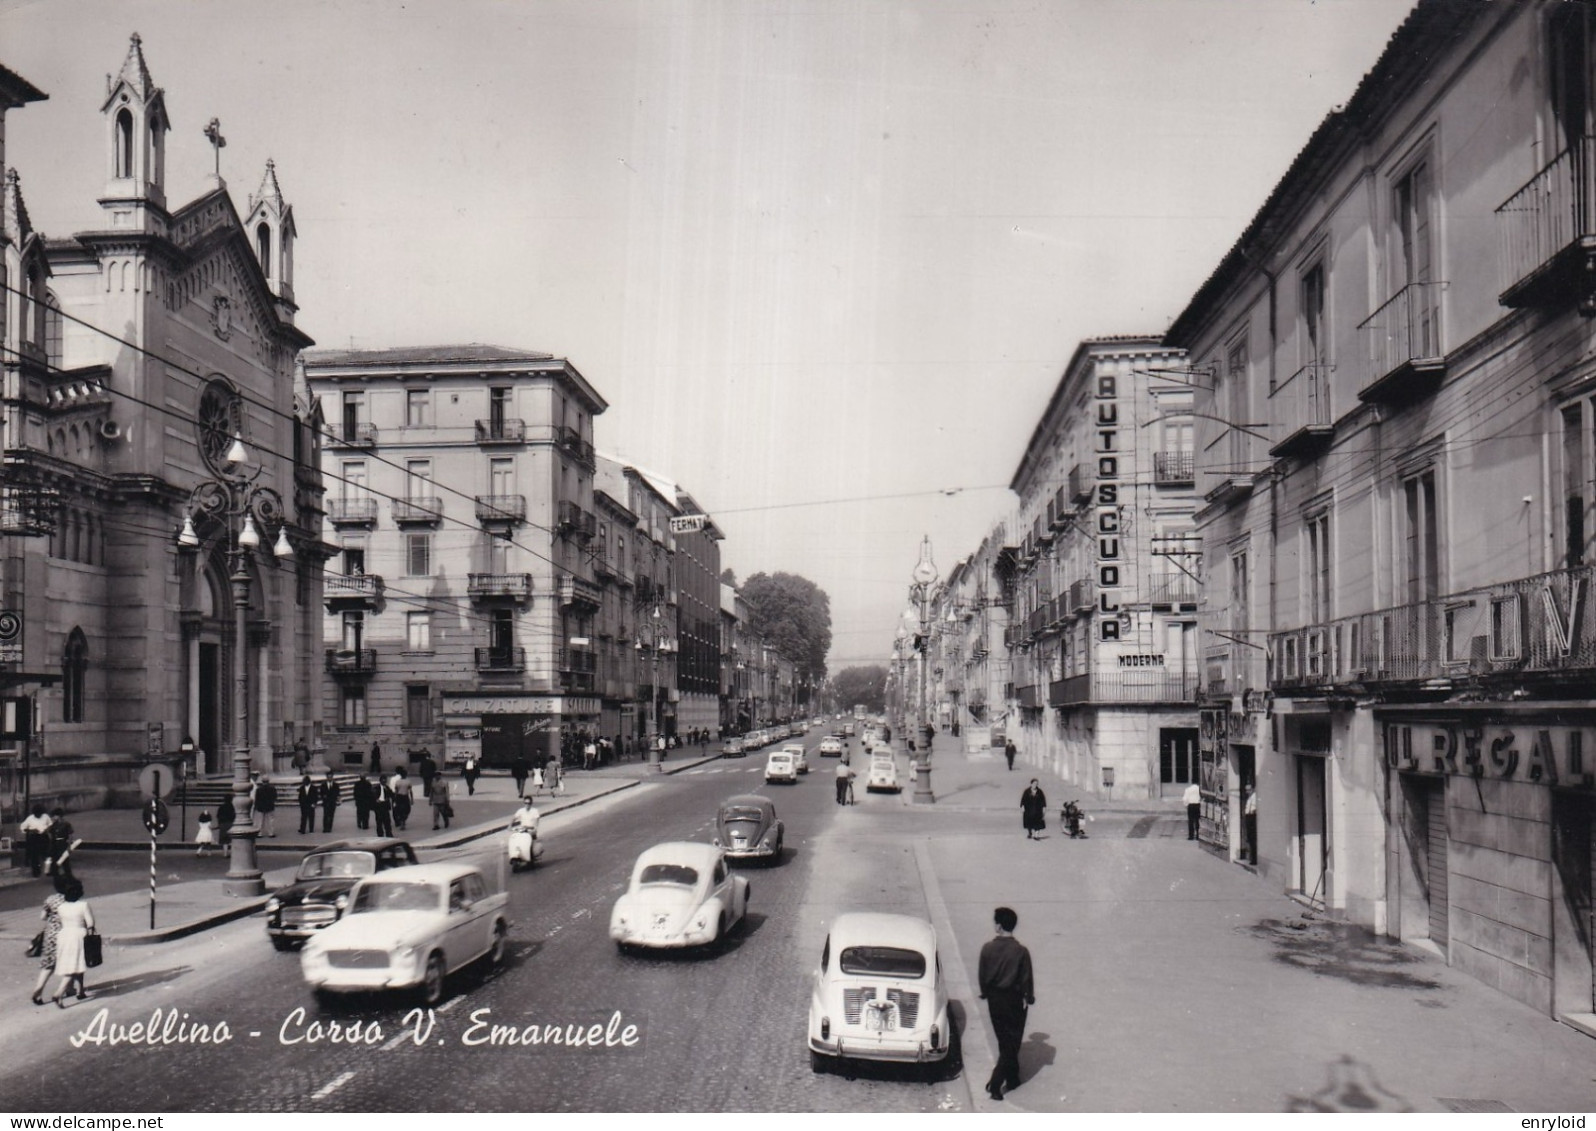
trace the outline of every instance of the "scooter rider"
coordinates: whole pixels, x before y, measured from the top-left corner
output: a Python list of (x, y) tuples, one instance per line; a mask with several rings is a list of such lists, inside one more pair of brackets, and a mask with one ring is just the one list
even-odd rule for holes
[(536, 842), (540, 817), (532, 798), (529, 796), (522, 798), (521, 806), (513, 815), (509, 826), (510, 834), (507, 844), (507, 852), (512, 863), (532, 864), (536, 855)]

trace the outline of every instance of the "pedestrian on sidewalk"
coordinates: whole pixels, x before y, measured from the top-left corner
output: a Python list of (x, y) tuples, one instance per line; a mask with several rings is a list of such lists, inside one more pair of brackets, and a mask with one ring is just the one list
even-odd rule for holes
[(255, 812), (259, 815), (258, 830), (265, 837), (275, 838), (275, 810), (277, 806), (278, 796), (276, 787), (269, 777), (262, 775), (256, 789), (254, 805)]
[(299, 834), (307, 834), (314, 831), (315, 813), (317, 798), (317, 788), (307, 772), (303, 772), (297, 788), (296, 797), (300, 813)]
[(309, 766), (311, 759), (308, 747), (302, 738), (295, 743), (291, 764), (294, 770), (304, 772)]
[(544, 771), (542, 767), (536, 767), (532, 772), (532, 787), (531, 791), (534, 796), (545, 788), (545, 782)]
[(1026, 831), (1028, 839), (1040, 839), (1035, 835), (1045, 829), (1045, 820), (1046, 798), (1037, 779), (1031, 779), (1029, 786), (1022, 794), (1021, 802), (1022, 810), (1022, 823)]
[(367, 772), (363, 771), (352, 787), (352, 799), (356, 813), (357, 829), (362, 830), (369, 829), (375, 791)]
[(405, 768), (401, 766), (396, 771), (389, 784), (393, 797), (392, 807), (394, 824), (397, 829), (404, 830), (414, 802), (414, 792), (413, 785), (408, 778)]
[(75, 984), (77, 1000), (84, 1000), (87, 996), (84, 983), (86, 969), (85, 940), (95, 926), (95, 920), (91, 906), (83, 899), (84, 889), (80, 882), (71, 879), (63, 890), (64, 902), (57, 908), (61, 926), (56, 942), (55, 973), (61, 978), (54, 1000), (59, 1007), (65, 1008), (64, 999)]
[(202, 810), (196, 820), (196, 833), (195, 840), (197, 857), (208, 855), (208, 849), (217, 845), (217, 838), (211, 813), (207, 810)]
[(548, 784), (551, 794), (563, 793), (563, 767), (560, 760), (551, 760), (548, 769)]
[(512, 778), (515, 782), (517, 798), (524, 797), (526, 792), (526, 786), (529, 774), (529, 766), (524, 756), (518, 754), (512, 762), (511, 769)]
[(333, 776), (333, 772), (329, 768), (324, 782), (320, 791), (320, 798), (323, 819), (322, 828), (323, 833), (329, 833), (333, 831), (335, 813), (341, 798), (340, 786)]
[(453, 813), (450, 800), (449, 783), (441, 774), (434, 778), (428, 793), (428, 799), (432, 809), (433, 828), (436, 832), (440, 827), (447, 829)]
[(853, 773), (846, 754), (839, 761), (836, 773), (836, 802), (840, 805), (849, 804), (852, 794), (852, 781)]
[(381, 752), (379, 743), (374, 741), (370, 752), (369, 761), (369, 771), (380, 780), (382, 771), (381, 760)]
[(437, 766), (428, 749), (423, 747), (418, 762), (418, 774), (420, 778), (423, 795), (430, 796), (432, 781), (437, 772)]
[(372, 814), (375, 820), (375, 832), (378, 837), (390, 837), (394, 836), (393, 819), (394, 796), (386, 781), (380, 778), (372, 788)]
[(236, 811), (231, 794), (224, 797), (218, 808), (217, 815), (218, 834), (221, 847), (225, 849), (230, 848), (233, 827), (236, 821)]
[(31, 999), (34, 1005), (44, 1005), (42, 994), (55, 970), (57, 959), (57, 943), (61, 928), (59, 910), (65, 899), (63, 892), (68, 882), (64, 877), (58, 876), (54, 879), (54, 891), (45, 899), (41, 917), (44, 923), (40, 961), (41, 968), (34, 986)]
[(1193, 781), (1186, 787), (1183, 796), (1187, 814), (1188, 840), (1194, 841), (1198, 839), (1198, 835), (1201, 800), (1201, 791), (1197, 782)]
[(70, 856), (76, 840), (73, 827), (66, 819), (64, 809), (57, 806), (51, 813), (51, 821), (46, 833), (46, 843), (47, 865), (49, 873), (54, 876), (72, 878)]
[(583, 747), (583, 766), (584, 770), (591, 770), (595, 767), (597, 760), (597, 748), (590, 735)]
[(47, 856), (48, 836), (51, 820), (43, 803), (34, 802), (28, 817), (24, 818), (19, 828), (24, 840), (26, 861), (34, 878), (41, 876)]
[(1015, 744), (1012, 739), (1006, 739), (1004, 748), (1008, 771), (1012, 772), (1017, 754), (1017, 749)]
[(1017, 913), (1007, 906), (994, 909), (995, 937), (982, 946), (978, 963), (979, 996), (986, 1001), (999, 1051), (997, 1061), (986, 1085), (988, 1096), (1000, 1102), (1004, 1097), (1004, 1090), (1020, 1087), (1019, 1053), (1025, 1032), (1028, 1007), (1035, 1002), (1032, 964), (1028, 949), (1012, 936), (1018, 922)]
[(468, 795), (474, 796), (475, 786), (480, 774), (479, 764), (473, 755), (468, 754), (462, 769), (462, 774), (468, 788)]
[(1244, 857), (1248, 863), (1256, 866), (1258, 862), (1257, 831), (1257, 812), (1256, 785), (1252, 784), (1246, 791), (1246, 799), (1243, 806), (1243, 827)]

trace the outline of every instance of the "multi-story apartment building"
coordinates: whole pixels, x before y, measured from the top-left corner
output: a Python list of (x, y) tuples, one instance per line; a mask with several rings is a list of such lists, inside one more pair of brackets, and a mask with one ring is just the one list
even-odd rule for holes
[(677, 734), (680, 693), (676, 682), (680, 634), (679, 620), (680, 598), (675, 577), (676, 536), (670, 530), (670, 519), (678, 514), (674, 487), (633, 466), (625, 466), (621, 471), (626, 485), (627, 509), (637, 516), (637, 525), (633, 600), (637, 659), (636, 671), (637, 737), (640, 741), (662, 734), (668, 737)]
[(934, 609), (938, 622), (943, 689), (939, 699), (938, 717), (957, 733), (965, 748), (975, 752), (1004, 744), (1007, 694), (1010, 683), (1008, 649), (1003, 647), (1013, 589), (1004, 580), (1012, 576), (1007, 569), (999, 570), (1000, 551), (1009, 544), (1006, 524), (999, 524), (974, 553), (951, 569)]
[(738, 619), (738, 605), (740, 598), (734, 586), (722, 580), (719, 590), (720, 612), (720, 634), (721, 698), (719, 722), (719, 733), (723, 735), (735, 731), (739, 724), (739, 711), (746, 694), (744, 689), (746, 678), (740, 643), (740, 629)]
[[(138, 765), (176, 750), (186, 734), (202, 749), (192, 768), (202, 773), (227, 769), (236, 746), (262, 771), (299, 738), (313, 739), (319, 719), (319, 675), (309, 665), (320, 629), (320, 481), (305, 399), (296, 395), (294, 356), (311, 341), (296, 327), (292, 277), (295, 225), (270, 164), (242, 219), (220, 176), (187, 204), (169, 205), (166, 171), (167, 107), (135, 35), (101, 102), (105, 179), (86, 188), (100, 206), (98, 225), (67, 239), (47, 240), (33, 228), (0, 134), (0, 165), (5, 177), (0, 231), (3, 358), (4, 507), (0, 509), (0, 662), (7, 687), (23, 689), (37, 706), (28, 785), (33, 797), (89, 806), (131, 792)], [(45, 97), (19, 76), (0, 69), (0, 109), (18, 107)], [(65, 120), (58, 136), (68, 146), (75, 127)]]
[(608, 405), (571, 362), (540, 353), (473, 345), (317, 352), (304, 356), (306, 380), (332, 422), (322, 463), (328, 483), (327, 514), (339, 550), (326, 581), (326, 711), (334, 726), (334, 758), (353, 759), (379, 739), (393, 758), (443, 746), (450, 761), (478, 753), (489, 765), (555, 756), (576, 735), (598, 734), (600, 723), (595, 626), (602, 594), (594, 572), (593, 421)]
[(688, 529), (675, 535), (674, 576), (678, 597), (679, 651), (677, 657), (678, 727), (683, 733), (704, 730), (713, 734), (718, 730), (720, 715), (720, 543), (724, 536), (690, 494), (678, 487), (675, 500)]
[[(1237, 243), (1173, 324), (1166, 342), (1189, 351), (1197, 397), (1200, 527), (1209, 583), (1203, 614), (1206, 692), (1201, 759), (1215, 770), (1208, 835), (1251, 857), (1282, 890), (1386, 934), (1420, 943), (1502, 991), (1567, 1019), (1596, 1011), (1592, 932), (1596, 621), (1590, 614), (1596, 473), (1596, 288), (1590, 252), (1596, 246), (1594, 17), (1588, 4), (1423, 0), (1348, 101), (1318, 127)], [(1243, 805), (1256, 787), (1255, 837)]]
[(594, 475), (594, 500), (598, 531), (591, 547), (593, 572), (601, 587), (599, 614), (596, 619), (596, 691), (600, 700), (600, 733), (615, 740), (619, 749), (623, 739), (634, 739), (639, 732), (636, 695), (638, 642), (632, 559), (637, 544), (638, 518), (625, 504), (626, 486), (621, 465), (599, 454)]
[(1021, 500), (1002, 580), (1014, 587), (1013, 619), (1008, 628), (1019, 729), (1008, 728), (1026, 760), (1049, 767), (1087, 792), (1114, 797), (1155, 797), (1182, 790), (1196, 773), (1196, 625), (1198, 560), (1193, 532), (1192, 397), (1182, 352), (1151, 336), (1089, 339), (1078, 346), (1034, 432), (1010, 486)]

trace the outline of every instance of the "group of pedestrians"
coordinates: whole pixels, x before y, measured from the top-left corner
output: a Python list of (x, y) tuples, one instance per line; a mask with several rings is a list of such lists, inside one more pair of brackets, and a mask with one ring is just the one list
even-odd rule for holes
[(44, 991), (52, 975), (59, 977), (56, 992), (50, 1000), (63, 1009), (69, 991), (78, 1001), (87, 998), (85, 976), (88, 963), (88, 936), (95, 931), (95, 920), (91, 906), (84, 898), (82, 882), (66, 874), (56, 873), (53, 893), (46, 898), (41, 915), (43, 926), (40, 936), (40, 970), (32, 990), (31, 1001), (36, 1005), (45, 1005)]
[(71, 851), (79, 841), (62, 808), (57, 807), (47, 813), (45, 805), (34, 801), (27, 816), (20, 824), (20, 830), (23, 835), (25, 859), (33, 877), (39, 877), (47, 872), (53, 876), (64, 875), (71, 877)]

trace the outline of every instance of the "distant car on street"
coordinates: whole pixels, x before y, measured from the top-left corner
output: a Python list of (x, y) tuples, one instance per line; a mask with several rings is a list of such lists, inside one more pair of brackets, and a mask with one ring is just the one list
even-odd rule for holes
[(913, 916), (872, 912), (852, 912), (838, 916), (827, 935), (813, 981), (807, 1033), (813, 1071), (823, 1073), (845, 1058), (884, 1061), (931, 1063), (947, 1061), (955, 1039), (949, 1020), (949, 1002), (934, 927), (927, 921)]
[(782, 751), (792, 755), (797, 771), (800, 775), (807, 774), (810, 770), (805, 749), (802, 743), (790, 743), (782, 746)]
[(765, 783), (783, 782), (796, 785), (798, 777), (798, 770), (791, 754), (782, 749), (768, 754), (764, 774)]
[(841, 739), (835, 736), (828, 736), (819, 743), (818, 751), (821, 756), (840, 757), (843, 752), (843, 743)]
[(901, 792), (902, 787), (899, 780), (895, 760), (889, 757), (875, 757), (870, 760), (866, 788), (868, 792)]
[(756, 859), (779, 860), (783, 849), (784, 825), (776, 816), (774, 803), (768, 798), (753, 794), (733, 796), (722, 802), (717, 813), (714, 844), (724, 852), (728, 860)]
[(731, 736), (722, 741), (721, 751), (722, 757), (740, 757), (748, 753), (744, 738), (737, 736)]
[(362, 879), (351, 892), (347, 915), (307, 941), (301, 957), (302, 975), (318, 996), (333, 993), (416, 988), (424, 1005), (432, 1006), (443, 999), (447, 976), (480, 959), (496, 966), (504, 957), (508, 930), (506, 893), (493, 891), (479, 869), (460, 863), (435, 863), (395, 869)]
[(348, 905), (349, 893), (361, 879), (382, 871), (417, 864), (417, 858), (409, 842), (391, 838), (357, 838), (326, 843), (309, 852), (301, 861), (292, 883), (274, 893), (265, 904), (266, 930), (276, 950), (290, 950), (341, 918)]
[(720, 848), (696, 842), (668, 842), (645, 850), (634, 865), (628, 889), (614, 905), (609, 930), (611, 938), (623, 953), (634, 947), (675, 949), (712, 946), (724, 940), (744, 918), (752, 888), (746, 877), (732, 872)]

